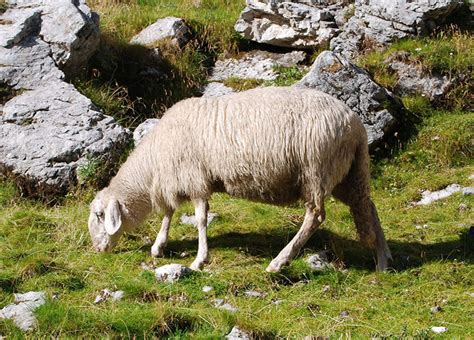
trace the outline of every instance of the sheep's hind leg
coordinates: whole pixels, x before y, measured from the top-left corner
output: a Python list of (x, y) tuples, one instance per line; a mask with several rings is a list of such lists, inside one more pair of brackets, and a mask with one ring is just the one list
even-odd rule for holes
[(151, 255), (154, 257), (164, 257), (164, 249), (166, 246), (168, 238), (168, 234), (174, 210), (167, 210), (163, 218), (161, 227), (159, 232), (154, 243), (151, 248)]
[(198, 232), (198, 253), (196, 258), (191, 265), (190, 268), (194, 270), (200, 270), (208, 261), (209, 253), (208, 255), (207, 232), (207, 214), (209, 207), (208, 203), (206, 199), (198, 199), (193, 201), (195, 208), (195, 216), (197, 224)]
[(388, 262), (392, 257), (382, 229), (375, 205), (371, 200), (367, 193), (361, 193), (353, 188), (359, 187), (347, 181), (338, 185), (333, 192), (333, 196), (349, 206), (358, 232), (361, 243), (367, 247), (372, 249), (376, 248), (377, 258), (377, 270), (383, 271), (388, 267)]
[(306, 203), (306, 211), (303, 223), (297, 234), (294, 237), (280, 253), (274, 258), (266, 269), (267, 272), (279, 272), (283, 266), (288, 264), (293, 259), (324, 220), (325, 216), (324, 203), (322, 200), (317, 208), (313, 203)]

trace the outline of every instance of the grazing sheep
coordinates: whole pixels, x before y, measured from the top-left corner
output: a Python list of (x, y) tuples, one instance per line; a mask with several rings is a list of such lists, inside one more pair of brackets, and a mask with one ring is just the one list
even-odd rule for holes
[(359, 117), (340, 101), (324, 93), (310, 89), (276, 88), (262, 88), (215, 98), (191, 98), (178, 103), (168, 110), (157, 126), (144, 138), (105, 189), (98, 193), (91, 205), (89, 228), (94, 246), (98, 251), (109, 251), (122, 233), (134, 230), (152, 210), (161, 210), (164, 214), (162, 225), (152, 249), (152, 256), (162, 256), (174, 210), (185, 200), (191, 200), (194, 205), (199, 234), (198, 253), (190, 268), (199, 270), (208, 260), (206, 225), (209, 198), (213, 192), (226, 192), (233, 196), (275, 204), (290, 204), (301, 198), (305, 201), (306, 211), (303, 224), (293, 239), (267, 267), (268, 272), (277, 272), (295, 256), (325, 218), (324, 199), (331, 194), (349, 206), (362, 242), (377, 251), (379, 270), (385, 269), (391, 256), (375, 208), (369, 196), (369, 160), (366, 131)]

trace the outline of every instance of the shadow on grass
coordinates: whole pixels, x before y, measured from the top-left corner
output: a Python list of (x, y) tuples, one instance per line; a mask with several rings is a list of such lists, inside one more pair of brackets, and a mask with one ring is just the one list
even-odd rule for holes
[[(394, 259), (390, 267), (397, 271), (401, 271), (418, 267), (426, 263), (444, 260), (452, 261), (454, 260), (472, 263), (474, 259), (474, 236), (466, 230), (455, 240), (430, 244), (425, 244), (418, 242), (388, 241)], [(375, 251), (363, 247), (358, 241), (340, 236), (329, 230), (319, 228), (304, 247), (304, 249), (313, 251), (328, 250), (333, 254), (334, 259), (342, 260), (346, 267), (371, 270), (375, 270)], [(296, 233), (286, 233), (283, 228), (280, 232), (270, 234), (262, 233), (242, 233), (232, 232), (208, 238), (209, 247), (212, 257), (212, 249), (221, 248), (238, 249), (252, 256), (268, 258), (274, 258)], [(167, 256), (185, 251), (197, 251), (197, 240), (170, 240), (167, 249)], [(144, 250), (149, 251), (148, 247)]]

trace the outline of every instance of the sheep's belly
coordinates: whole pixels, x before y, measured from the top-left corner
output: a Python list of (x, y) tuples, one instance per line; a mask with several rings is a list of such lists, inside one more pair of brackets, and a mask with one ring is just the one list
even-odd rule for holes
[(224, 181), (224, 190), (222, 190), (235, 197), (244, 198), (255, 201), (274, 204), (290, 204), (296, 202), (301, 196), (301, 187), (297, 180), (290, 178), (283, 179), (270, 183), (253, 178), (241, 178), (237, 181)]

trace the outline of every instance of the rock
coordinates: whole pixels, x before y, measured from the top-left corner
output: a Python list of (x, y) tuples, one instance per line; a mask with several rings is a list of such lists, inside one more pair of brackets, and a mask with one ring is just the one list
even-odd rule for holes
[(230, 87), (227, 86), (222, 83), (212, 81), (214, 82), (210, 82), (203, 88), (202, 92), (202, 96), (205, 97), (216, 97), (232, 93), (234, 93), (234, 90)]
[(464, 187), (462, 190), (462, 194), (465, 195), (473, 195), (474, 193), (474, 187)]
[(150, 47), (154, 47), (161, 41), (164, 39), (170, 39), (172, 43), (182, 47), (189, 41), (191, 37), (190, 30), (183, 19), (174, 17), (168, 17), (159, 19), (154, 23), (141, 31), (131, 39), (130, 43), (134, 44), (138, 44)]
[(446, 332), (448, 329), (447, 327), (437, 326), (433, 326), (432, 328), (431, 326), (431, 330), (435, 333), (438, 334)]
[(155, 269), (155, 276), (158, 281), (169, 283), (173, 283), (192, 272), (193, 271), (189, 268), (180, 264), (168, 264)]
[(399, 95), (421, 94), (426, 96), (432, 101), (442, 98), (449, 91), (452, 82), (445, 76), (434, 74), (425, 74), (421, 66), (411, 59), (410, 53), (402, 51), (399, 51), (394, 53), (386, 59), (384, 63), (388, 66), (388, 70), (396, 73), (398, 79), (394, 87), (394, 91)]
[(0, 310), (0, 318), (7, 319), (12, 319), (16, 326), (22, 330), (27, 331), (33, 329), (36, 325), (37, 321), (33, 313), (35, 309), (36, 309), (42, 305), (46, 302), (45, 293), (41, 292), (30, 292), (23, 294), (14, 294), (15, 298), (15, 302), (7, 306)]
[(306, 263), (309, 265), (312, 270), (317, 271), (322, 271), (332, 267), (332, 266), (329, 262), (327, 256), (327, 251), (320, 251), (310, 256), (306, 259)]
[(441, 307), (436, 305), (437, 306), (435, 306), (430, 309), (431, 313), (436, 314), (434, 313), (438, 313), (442, 311), (442, 308)]
[(249, 290), (244, 292), (244, 295), (248, 297), (258, 298), (262, 298), (267, 294), (264, 294), (264, 293), (252, 290)]
[(300, 51), (294, 51), (290, 53), (281, 54), (262, 51), (254, 51), (244, 55), (242, 58), (238, 59), (231, 58), (217, 61), (211, 72), (210, 81), (222, 81), (232, 77), (243, 79), (250, 79), (273, 80), (277, 78), (278, 74), (274, 69), (275, 66), (282, 66), (287, 67), (296, 65), (304, 60), (306, 56), (304, 52)]
[(342, 311), (339, 315), (339, 317), (345, 319), (350, 317), (350, 315), (348, 311)]
[(428, 190), (422, 192), (422, 198), (420, 201), (413, 203), (416, 205), (428, 205), (435, 201), (448, 197), (457, 192), (461, 191), (461, 186), (458, 184), (451, 184), (444, 189), (432, 192)]
[(22, 1), (9, 0), (10, 8), (3, 14), (2, 19), (7, 19), (13, 17), (17, 18), (22, 16), (26, 13), (30, 13), (34, 12), (39, 14), (39, 20), (29, 21), (30, 25), (24, 25), (21, 33), (16, 35), (15, 44), (18, 44), (23, 38), (30, 37), (35, 37), (47, 44), (50, 48), (51, 56), (55, 64), (69, 76), (77, 74), (86, 64), (88, 60), (93, 54), (98, 46), (100, 33), (99, 30), (99, 18), (97, 14), (91, 11), (84, 0), (61, 0), (60, 3), (40, 0)]
[(234, 326), (229, 334), (226, 335), (225, 338), (231, 340), (248, 340), (252, 339), (251, 335), (247, 332), (243, 330), (236, 326)]
[(355, 112), (361, 117), (368, 134), (369, 147), (373, 150), (378, 145), (394, 130), (397, 124), (397, 117), (400, 116), (404, 109), (400, 101), (393, 96), (391, 92), (375, 83), (370, 77), (368, 73), (350, 62), (345, 58), (330, 51), (324, 51), (318, 56), (307, 75), (294, 86), (313, 88), (334, 96), (344, 102)]
[(136, 127), (133, 133), (133, 138), (135, 146), (137, 146), (141, 141), (146, 134), (151, 131), (154, 126), (155, 126), (159, 123), (160, 119), (153, 118), (155, 119), (148, 119)]
[(213, 302), (215, 307), (216, 307), (219, 309), (226, 310), (233, 313), (238, 311), (238, 309), (234, 306), (228, 303), (224, 302), (224, 300), (222, 299), (214, 299)]
[(287, 1), (249, 0), (246, 7), (241, 14), (234, 27), (236, 31), (246, 38), (257, 42), (281, 47), (300, 48), (310, 48), (320, 46), (328, 43), (330, 39), (338, 33), (338, 29), (334, 19), (334, 13), (342, 6), (336, 5), (319, 5), (312, 1)]
[(208, 293), (213, 290), (213, 287), (209, 286), (204, 286), (202, 289), (202, 290), (204, 293)]
[(104, 115), (95, 107), (89, 99), (82, 95), (71, 85), (64, 82), (54, 82), (49, 85), (25, 92), (7, 102), (0, 117), (0, 173), (11, 175), (26, 195), (45, 198), (65, 193), (78, 182), (78, 167), (87, 165), (91, 158), (99, 160), (106, 164), (117, 161), (130, 139), (128, 130), (118, 126), (112, 118)]
[(124, 296), (125, 292), (120, 290), (116, 291), (111, 291), (108, 289), (104, 289), (99, 293), (101, 294), (97, 295), (94, 301), (94, 304), (98, 304), (100, 303), (108, 300), (117, 301), (121, 300)]
[[(183, 214), (180, 218), (180, 223), (183, 224), (189, 224), (194, 226), (197, 227), (197, 223), (195, 219), (195, 215), (191, 215)], [(208, 212), (207, 217), (207, 226), (209, 226), (212, 222), (214, 219), (218, 217), (218, 213)]]
[(331, 49), (347, 57), (351, 58), (357, 55), (363, 48), (381, 46), (387, 45), (395, 40), (415, 35), (426, 35), (432, 32), (436, 27), (445, 22), (456, 12), (463, 10), (464, 4), (462, 0), (409, 1), (401, 0), (394, 1), (390, 0), (356, 0), (355, 5), (355, 15), (341, 28), (342, 32), (335, 38), (331, 42)]

